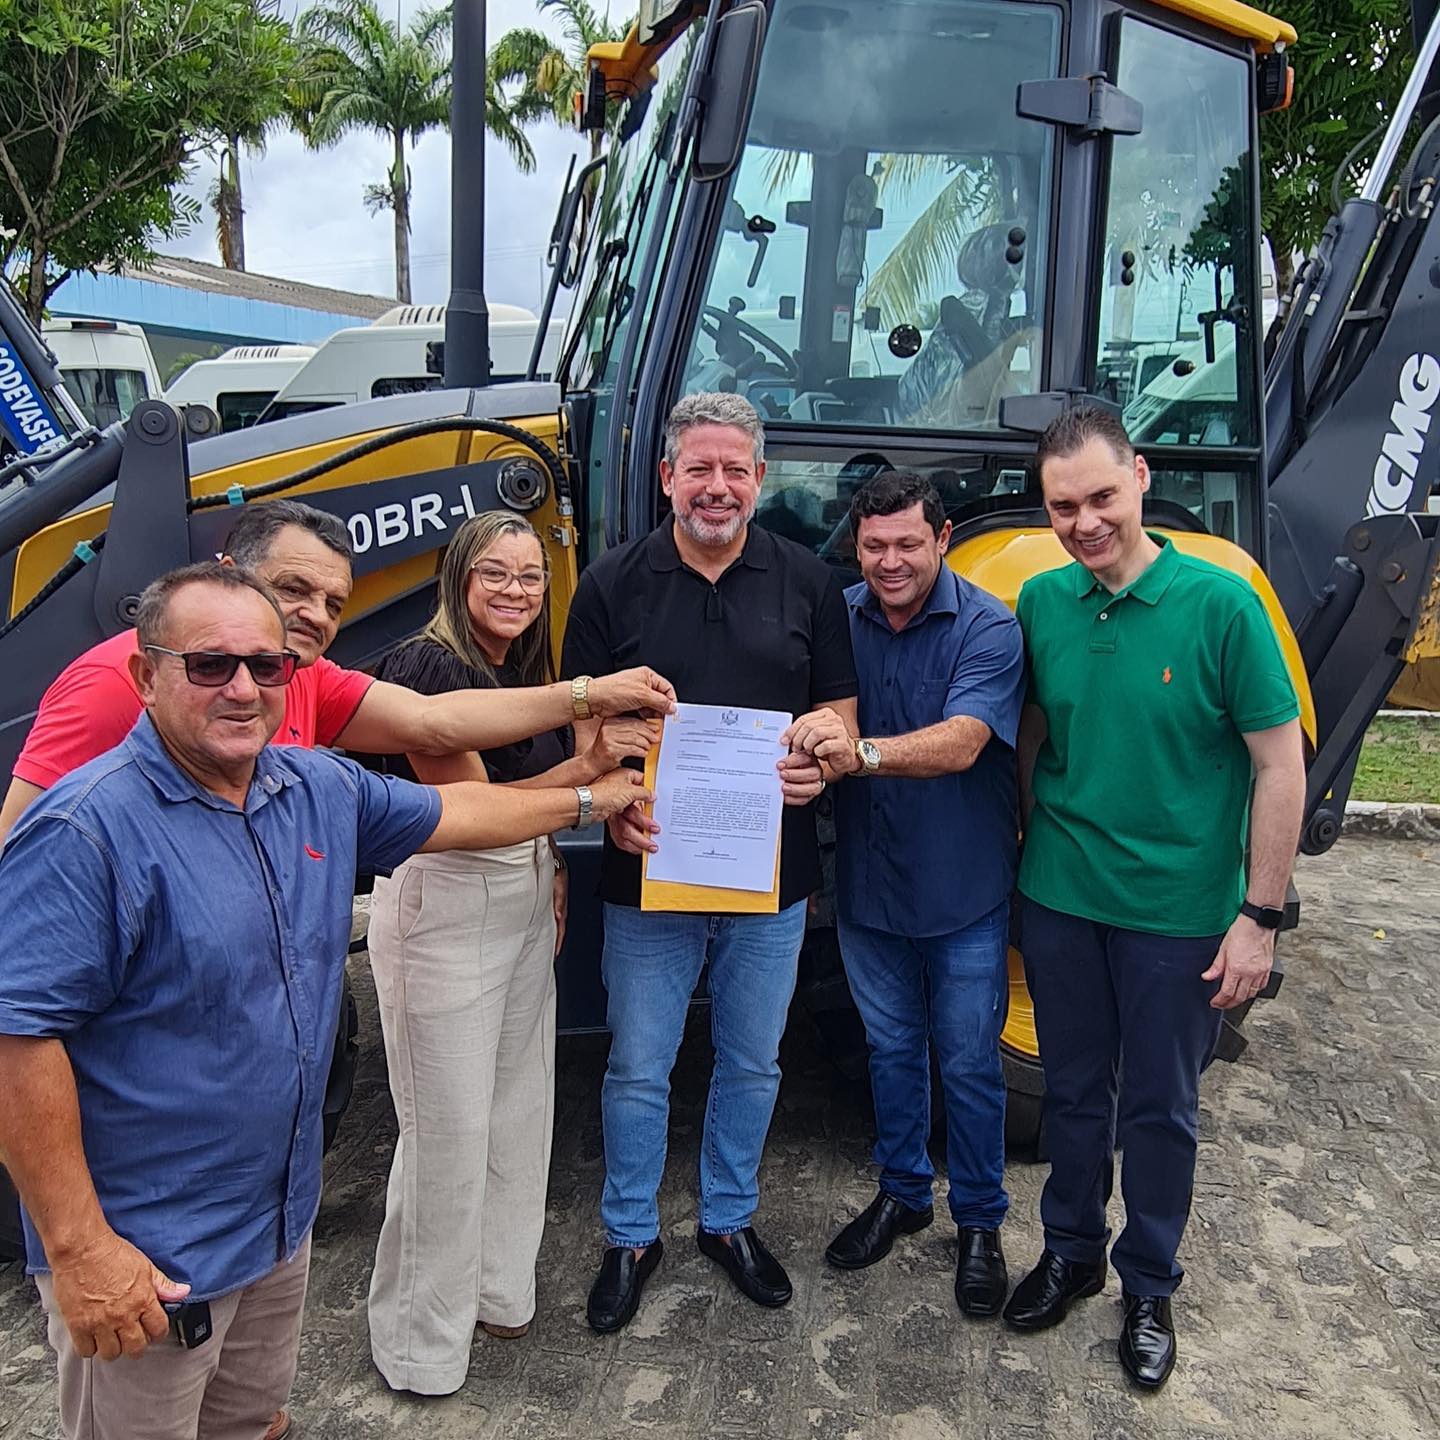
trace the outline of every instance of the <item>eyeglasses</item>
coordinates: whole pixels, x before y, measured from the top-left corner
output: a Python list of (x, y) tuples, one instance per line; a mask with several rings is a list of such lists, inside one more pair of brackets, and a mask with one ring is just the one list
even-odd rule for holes
[(239, 655), (222, 652), (180, 652), (157, 645), (146, 645), (144, 650), (183, 659), (188, 682), (206, 688), (220, 688), (230, 683), (243, 661), (257, 687), (273, 688), (287, 685), (293, 677), (299, 662), (298, 653), (288, 649), (281, 652), (263, 652), (247, 655)]
[(474, 565), (472, 569), (485, 589), (493, 593), (499, 593), (509, 588), (512, 581), (518, 581), (525, 595), (535, 596), (543, 593), (548, 583), (548, 577), (542, 570), (528, 570), (517, 573), (493, 563), (481, 562)]

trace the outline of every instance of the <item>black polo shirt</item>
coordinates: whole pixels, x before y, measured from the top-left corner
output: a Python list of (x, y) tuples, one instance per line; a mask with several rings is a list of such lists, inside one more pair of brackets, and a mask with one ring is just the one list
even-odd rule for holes
[[(570, 611), (563, 649), (562, 675), (602, 674), (646, 664), (673, 682), (680, 701), (780, 710), (797, 716), (817, 706), (858, 694), (848, 615), (839, 579), (809, 550), (751, 523), (742, 555), (714, 584), (684, 564), (676, 548), (671, 516), (649, 535), (606, 552), (583, 571)], [(782, 908), (810, 895), (821, 883), (813, 806), (785, 806), (782, 822), (780, 901)], [(601, 877), (601, 898), (612, 903), (639, 906), (641, 860), (617, 849), (606, 834)]]

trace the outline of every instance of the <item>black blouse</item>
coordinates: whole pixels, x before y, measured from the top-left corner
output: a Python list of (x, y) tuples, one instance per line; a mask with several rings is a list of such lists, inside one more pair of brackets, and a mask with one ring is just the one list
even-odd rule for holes
[[(431, 696), (468, 688), (493, 688), (495, 681), (467, 665), (446, 648), (432, 640), (420, 636), (400, 644), (385, 657), (374, 672), (378, 678)], [(574, 752), (573, 730), (569, 726), (479, 753), (492, 783), (509, 783), (542, 774), (571, 757)], [(378, 770), (414, 781), (416, 777), (405, 754), (379, 757)], [(501, 688), (515, 688), (523, 683), (509, 662), (495, 671)]]

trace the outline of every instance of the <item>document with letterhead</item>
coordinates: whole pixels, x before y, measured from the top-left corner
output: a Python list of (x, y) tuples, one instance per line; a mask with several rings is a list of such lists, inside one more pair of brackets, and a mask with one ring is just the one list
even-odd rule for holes
[(654, 819), (659, 823), (658, 852), (646, 857), (646, 882), (759, 893), (768, 899), (776, 887), (783, 799), (777, 763), (787, 754), (779, 739), (792, 720), (787, 712), (681, 703), (665, 722), (654, 771)]

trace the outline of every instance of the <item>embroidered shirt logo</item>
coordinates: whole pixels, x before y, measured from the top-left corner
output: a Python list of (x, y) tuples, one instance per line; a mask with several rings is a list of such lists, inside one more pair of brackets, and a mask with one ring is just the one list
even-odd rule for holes
[(1162, 683), (1166, 685), (1170, 685), (1172, 678), (1172, 672), (1170, 667), (1166, 666), (1163, 671), (1162, 676)]
[(315, 861), (323, 861), (325, 857), (324, 853), (314, 848), (306, 842), (303, 847), (306, 854)]

